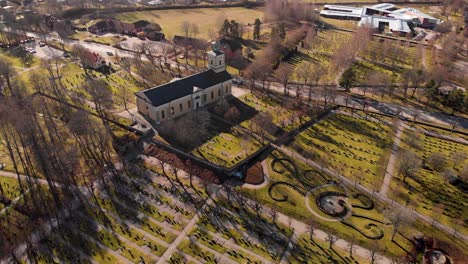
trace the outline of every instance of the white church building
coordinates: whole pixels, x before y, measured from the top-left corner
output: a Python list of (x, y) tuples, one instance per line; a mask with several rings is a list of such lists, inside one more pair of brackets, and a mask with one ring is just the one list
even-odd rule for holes
[(224, 53), (215, 48), (207, 53), (208, 63), (208, 70), (187, 77), (174, 79), (170, 82), (162, 85), (141, 91), (135, 93), (138, 112), (153, 121), (158, 122), (169, 120), (219, 100), (227, 95), (231, 94), (232, 77), (226, 70)]

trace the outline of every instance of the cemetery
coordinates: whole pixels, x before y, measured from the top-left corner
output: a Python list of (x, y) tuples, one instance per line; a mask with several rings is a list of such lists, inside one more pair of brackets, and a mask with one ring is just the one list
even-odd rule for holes
[[(402, 177), (394, 178), (391, 186), (394, 199), (398, 202), (412, 208), (421, 213), (432, 217), (436, 217), (437, 221), (453, 227), (466, 234), (466, 228), (460, 228), (466, 225), (464, 217), (468, 214), (466, 201), (468, 197), (466, 193), (466, 184), (459, 179), (468, 165), (466, 154), (468, 151), (468, 145), (434, 136), (434, 134), (428, 135), (419, 130), (408, 127), (403, 134), (403, 142), (401, 152), (408, 151), (414, 152), (417, 156), (415, 162), (420, 162), (420, 166), (415, 170), (414, 175), (407, 177), (404, 182)], [(452, 133), (450, 136), (456, 139), (456, 134)]]
[(389, 154), (393, 136), (392, 124), (392, 120), (383, 116), (369, 115), (364, 117), (362, 113), (358, 113), (339, 112), (329, 116), (317, 123), (298, 135), (288, 147), (296, 151), (305, 157), (316, 161), (324, 166), (328, 166), (332, 167), (343, 175), (369, 188), (380, 187), (383, 179), (384, 170)]

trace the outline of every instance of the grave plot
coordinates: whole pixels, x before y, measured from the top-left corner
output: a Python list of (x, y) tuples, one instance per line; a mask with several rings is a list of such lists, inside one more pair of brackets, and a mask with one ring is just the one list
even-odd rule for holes
[(251, 130), (260, 135), (264, 135), (272, 139), (292, 130), (304, 123), (311, 120), (311, 117), (307, 111), (300, 102), (293, 101), (290, 99), (280, 97), (260, 95), (253, 93), (249, 93), (237, 99), (243, 104), (255, 110), (258, 113), (248, 120), (241, 123), (242, 126)]
[(403, 156), (405, 152), (415, 153), (414, 163), (419, 164), (412, 175), (403, 180), (402, 172), (396, 177), (391, 182), (389, 195), (398, 202), (402, 204), (410, 207), (421, 213), (431, 217), (444, 224), (456, 228), (458, 232), (468, 234), (465, 216), (468, 215), (468, 196), (466, 192), (468, 188), (468, 184), (463, 176), (468, 168), (468, 162), (467, 158), (468, 146), (464, 144), (432, 136), (426, 135), (411, 129), (406, 129), (403, 134), (402, 146), (399, 156), (396, 171), (401, 167)]
[(319, 122), (298, 135), (289, 147), (305, 157), (316, 161), (326, 167), (332, 168), (343, 175), (371, 189), (380, 188), (383, 178), (393, 138), (393, 133), (389, 124), (391, 120), (376, 116), (367, 116), (367, 118), (355, 114), (343, 113), (336, 113)]
[[(21, 195), (21, 189), (17, 179), (8, 177), (4, 177), (0, 176), (0, 210), (2, 209), (10, 204), (12, 200)], [(24, 182), (23, 186), (27, 189), (27, 186)]]

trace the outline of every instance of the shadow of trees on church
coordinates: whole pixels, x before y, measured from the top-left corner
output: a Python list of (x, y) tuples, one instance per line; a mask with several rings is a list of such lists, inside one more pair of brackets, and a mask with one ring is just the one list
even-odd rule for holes
[(258, 113), (257, 110), (245, 104), (241, 101), (234, 97), (230, 96), (217, 102), (176, 118), (164, 122), (157, 126), (157, 130), (159, 134), (167, 143), (184, 151), (190, 152), (211, 140), (218, 135), (222, 133), (232, 133), (232, 129), (246, 120), (250, 119)]

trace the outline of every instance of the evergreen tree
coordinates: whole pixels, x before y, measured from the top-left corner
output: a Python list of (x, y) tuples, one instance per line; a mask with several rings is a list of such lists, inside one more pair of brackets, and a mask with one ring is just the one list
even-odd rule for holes
[(254, 23), (253, 37), (254, 41), (258, 41), (260, 37), (261, 26), (261, 22), (259, 18), (257, 18)]
[(222, 36), (227, 37), (229, 34), (231, 26), (230, 22), (226, 19), (225, 19), (221, 28), (219, 32)]
[(455, 111), (456, 110), (460, 110), (463, 108), (464, 100), (464, 94), (462, 90), (460, 89), (455, 89), (449, 93), (446, 100), (446, 105), (451, 108), (452, 108), (452, 115)]
[(344, 88), (346, 92), (349, 92), (350, 89), (355, 82), (356, 81), (356, 77), (354, 72), (350, 66), (342, 75), (339, 81), (339, 85)]
[(235, 38), (240, 37), (240, 32), (239, 23), (234, 20), (231, 20), (229, 34), (230, 37), (234, 37)]

